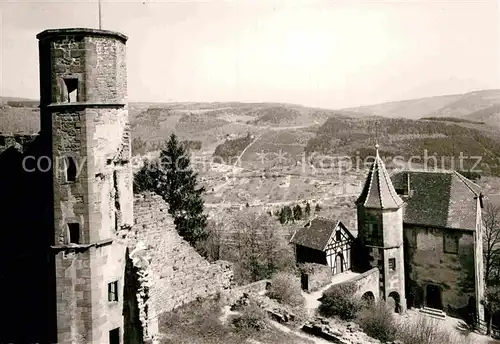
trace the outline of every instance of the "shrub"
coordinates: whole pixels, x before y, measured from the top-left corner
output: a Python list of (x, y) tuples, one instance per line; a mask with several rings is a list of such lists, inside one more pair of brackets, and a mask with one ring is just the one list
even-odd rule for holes
[(457, 333), (453, 333), (444, 329), (439, 326), (440, 325), (438, 321), (420, 315), (418, 318), (412, 321), (408, 321), (401, 323), (398, 327), (398, 338), (402, 344), (446, 344), (450, 343), (459, 344), (467, 344), (472, 342), (468, 337)]
[[(207, 299), (203, 300), (195, 300), (178, 308), (171, 312), (163, 313), (160, 318), (160, 331), (166, 333), (174, 333), (178, 331), (183, 334), (186, 338), (193, 337), (197, 338), (202, 337), (207, 341), (213, 338), (215, 339), (228, 333), (229, 329), (222, 324), (219, 319), (221, 315), (221, 304), (218, 300), (212, 299)], [(177, 343), (180, 341), (174, 341)]]
[(357, 316), (357, 322), (366, 334), (383, 342), (392, 341), (396, 338), (397, 330), (397, 325), (394, 318), (393, 313), (387, 306), (384, 301), (381, 301), (370, 307), (364, 307)]
[(323, 293), (323, 296), (319, 299), (320, 303), (319, 310), (320, 314), (328, 317), (337, 316), (344, 320), (353, 320), (362, 307), (363, 303), (359, 297), (355, 297), (356, 288), (354, 284), (346, 283), (347, 284), (335, 285), (333, 286)]
[(282, 234), (277, 227), (280, 226), (273, 219), (264, 214), (260, 214), (250, 208), (247, 211), (241, 212), (227, 221), (227, 231), (232, 233), (229, 240), (225, 241), (221, 246), (220, 258), (234, 263), (234, 282), (239, 285), (243, 285), (260, 280), (270, 278), (274, 272), (289, 272), (294, 270), (295, 266), (295, 258), (291, 246), (287, 244), (289, 239)]
[(280, 272), (273, 275), (270, 287), (267, 293), (268, 297), (276, 300), (281, 303), (289, 305), (293, 307), (302, 306), (304, 303), (304, 298), (302, 295), (300, 282), (298, 278), (293, 274), (285, 273)]
[(240, 316), (233, 319), (233, 324), (238, 330), (243, 331), (260, 331), (265, 329), (268, 327), (267, 318), (266, 312), (256, 304), (252, 301), (250, 304), (245, 306), (242, 311)]

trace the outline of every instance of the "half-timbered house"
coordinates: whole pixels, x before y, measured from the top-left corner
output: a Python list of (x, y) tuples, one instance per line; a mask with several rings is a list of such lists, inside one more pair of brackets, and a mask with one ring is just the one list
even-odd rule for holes
[(331, 268), (332, 274), (342, 273), (351, 269), (351, 248), (354, 238), (341, 221), (335, 221), (325, 218), (317, 217), (309, 222), (303, 227), (297, 230), (291, 239), (291, 243), (295, 245), (297, 263), (313, 263), (327, 265)]

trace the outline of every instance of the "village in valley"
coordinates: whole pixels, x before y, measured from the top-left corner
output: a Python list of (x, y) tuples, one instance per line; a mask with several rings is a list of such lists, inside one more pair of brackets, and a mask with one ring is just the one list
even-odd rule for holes
[[(153, 102), (129, 100), (144, 85), (138, 65), (152, 51), (143, 24), (118, 19), (103, 28), (99, 1), (99, 28), (61, 25), (48, 28), (42, 17), (25, 32), (37, 31), (21, 43), (29, 53), (23, 63), (37, 66), (39, 99), (10, 96), (0, 87), (0, 226), (5, 236), (1, 241), (0, 287), (7, 316), (0, 327), (0, 344), (14, 343), (103, 344), (268, 344), (279, 343), (302, 344), (495, 344), (500, 340), (500, 89), (473, 88), (460, 92), (358, 106), (309, 106), (269, 100), (254, 102), (230, 92), (235, 101), (171, 101), (169, 97)], [(163, 54), (167, 63), (207, 73), (206, 80), (219, 80), (197, 58), (205, 57), (216, 64), (209, 42), (206, 49), (182, 59), (175, 53)], [(315, 46), (318, 35), (299, 33), (301, 48), (287, 45), (283, 56), (294, 55), (294, 59), (279, 62), (285, 80), (293, 63), (305, 64), (298, 52)], [(213, 10), (202, 6), (196, 11), (179, 12), (179, 17), (213, 14)], [(262, 26), (274, 37), (262, 16), (258, 25), (246, 24), (243, 37)], [(5, 30), (17, 31), (13, 16), (1, 16)], [(347, 66), (355, 57), (350, 52), (334, 61)], [(8, 4), (0, 8), (0, 15), (25, 5)], [(338, 87), (348, 99), (349, 83), (343, 81)], [(144, 3), (135, 12), (162, 5)], [(203, 33), (194, 30), (191, 39), (206, 39)], [(186, 87), (179, 79), (172, 89)], [(324, 81), (310, 63), (311, 73)], [(227, 28), (242, 25), (223, 21)], [(172, 29), (186, 28), (183, 20)], [(312, 18), (324, 19), (320, 10)], [(10, 70), (1, 82), (8, 83)], [(42, 10), (33, 4), (29, 11)], [(300, 11), (291, 19), (303, 18)], [(270, 16), (280, 12), (273, 7)]]

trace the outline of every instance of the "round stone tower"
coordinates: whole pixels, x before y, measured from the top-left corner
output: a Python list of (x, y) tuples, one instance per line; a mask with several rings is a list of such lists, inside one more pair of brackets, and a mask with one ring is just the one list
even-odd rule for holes
[(126, 246), (122, 239), (133, 224), (133, 205), (130, 138), (127, 101), (126, 43), (127, 37), (120, 33), (103, 30), (72, 28), (48, 30), (38, 33), (40, 62), (40, 84), (41, 136), (45, 137), (47, 154), (51, 160), (53, 194), (54, 238), (50, 256), (54, 263), (56, 275), (56, 293), (57, 343), (123, 343), (123, 293)]

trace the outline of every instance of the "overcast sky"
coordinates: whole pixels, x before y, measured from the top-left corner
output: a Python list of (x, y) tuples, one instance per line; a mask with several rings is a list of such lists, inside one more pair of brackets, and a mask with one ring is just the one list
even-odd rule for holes
[[(256, 0), (225, 2), (217, 0), (201, 2), (175, 1), (102, 1), (102, 29), (121, 31), (130, 37), (127, 44), (129, 101), (247, 101), (286, 102), (330, 108), (335, 108), (491, 88), (500, 88), (500, 14), (497, 1), (379, 1), (375, 2), (345, 1), (262, 1)], [(84, 0), (46, 1), (0, 0), (0, 95), (39, 98), (37, 33), (48, 28), (77, 27), (98, 27), (98, 7), (95, 1)]]

